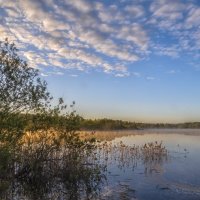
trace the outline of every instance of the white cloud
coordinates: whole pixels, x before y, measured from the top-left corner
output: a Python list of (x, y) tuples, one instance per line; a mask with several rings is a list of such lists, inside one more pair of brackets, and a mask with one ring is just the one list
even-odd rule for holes
[(75, 78), (79, 76), (76, 74), (71, 74), (70, 76)]
[(151, 4), (150, 9), (154, 16), (160, 18), (164, 18), (172, 21), (177, 20), (183, 18), (183, 14), (182, 12), (185, 7), (185, 5), (178, 0), (161, 0), (159, 1), (155, 1)]
[(44, 77), (48, 77), (49, 75), (44, 73), (40, 73), (40, 75)]
[(195, 6), (191, 8), (188, 14), (188, 16), (185, 23), (186, 23), (186, 27), (189, 28), (191, 28), (195, 26), (199, 26), (200, 24), (200, 9), (199, 7), (195, 7)]
[(159, 46), (154, 46), (154, 47), (156, 50), (156, 54), (164, 56), (168, 56), (173, 58), (177, 58), (179, 55), (179, 51), (180, 51), (178, 47), (179, 46), (174, 45), (174, 46), (165, 47), (161, 46), (157, 45)]
[[(10, 0), (5, 4), (3, 2), (3, 7), (6, 11), (8, 16), (5, 19), (5, 24), (1, 27), (0, 32), (2, 32), (6, 35), (10, 35), (19, 43), (23, 44), (24, 50), (24, 55), (32, 65), (47, 65), (64, 68), (69, 66), (70, 59), (77, 64), (72, 65), (75, 67), (81, 64), (84, 66), (102, 68), (105, 72), (125, 70), (115, 64), (123, 61), (134, 62), (140, 59), (138, 51), (134, 46), (130, 49), (130, 45), (126, 44), (126, 41), (131, 41), (138, 47), (141, 49), (147, 49), (148, 44), (147, 43), (145, 30), (136, 26), (136, 25), (130, 27), (123, 21), (125, 17), (118, 7), (113, 5), (107, 7), (100, 2), (93, 2), (85, 0), (79, 0), (75, 1), (69, 0), (57, 3), (56, 1), (42, 1), (20, 0), (14, 3)], [(139, 17), (142, 11), (140, 7), (128, 11), (134, 13)], [(115, 61), (110, 63), (101, 57), (103, 56), (109, 57)], [(119, 31), (115, 23), (124, 28)], [(118, 44), (123, 42), (123, 48)], [(5, 28), (8, 22), (9, 20), (9, 27)], [(52, 59), (50, 54), (56, 55)], [(69, 62), (63, 62), (63, 60), (69, 60)], [(42, 52), (43, 52), (43, 55), (37, 55)], [(8, 4), (10, 8), (6, 8)], [(124, 30), (127, 30), (126, 34)], [(31, 46), (31, 51), (29, 50)]]
[(116, 76), (114, 77), (121, 77), (119, 78), (125, 77), (130, 75), (127, 74), (118, 73), (114, 75)]
[(169, 74), (174, 74), (178, 72), (175, 70), (170, 70), (166, 72)]
[(149, 76), (148, 77), (147, 75), (146, 80), (152, 81), (155, 80), (155, 77)]
[(64, 73), (59, 71), (55, 71), (53, 72), (49, 72), (49, 74), (62, 76), (63, 74), (64, 76)]
[[(0, 18), (1, 22), (0, 27), (0, 32), (1, 38), (9, 37), (9, 39), (14, 40), (22, 50), (23, 56), (27, 59), (31, 66), (40, 68), (48, 66), (86, 71), (89, 69), (100, 69), (106, 73), (110, 73), (127, 76), (129, 70), (126, 65), (132, 64), (137, 61), (144, 59), (150, 53), (173, 57), (178, 57), (182, 51), (189, 52), (197, 52), (200, 48), (199, 26), (200, 24), (200, 7), (191, 2), (185, 3), (180, 0), (162, 0), (149, 2), (149, 7), (143, 7), (140, 1), (124, 1), (126, 2), (118, 1), (115, 5), (99, 0), (95, 1), (85, 0), (64, 0), (60, 1), (52, 0), (19, 0), (15, 1), (11, 0), (0, 0), (1, 8)], [(153, 39), (156, 34), (161, 36), (166, 34), (173, 37), (172, 44), (167, 40), (167, 45)], [(188, 32), (189, 28), (193, 31)]]
[(64, 2), (65, 4), (70, 5), (74, 8), (81, 12), (86, 13), (90, 12), (92, 9), (93, 8), (91, 2), (90, 2), (86, 0), (74, 0), (76, 1), (72, 0), (65, 0)]
[(118, 35), (116, 36), (118, 37), (125, 40), (132, 42), (136, 45), (141, 49), (143, 50), (147, 50), (148, 46), (148, 44), (149, 40), (147, 34), (143, 28), (138, 24), (134, 23), (134, 24), (127, 26), (123, 26), (120, 31)]
[[(153, 49), (157, 55), (164, 55), (172, 57), (178, 57), (180, 53), (183, 53), (193, 55), (193, 57), (197, 57), (197, 52), (200, 48), (199, 26), (200, 24), (200, 7), (195, 1), (191, 1), (173, 0), (163, 0), (159, 1), (153, 1), (149, 9), (152, 15), (149, 21), (148, 19), (148, 24), (150, 24), (161, 37), (166, 37), (164, 40), (165, 44), (162, 44), (159, 40), (158, 44), (153, 43)], [(160, 33), (159, 34), (158, 30), (163, 32)]]
[(133, 72), (132, 74), (137, 77), (141, 77), (141, 74), (138, 72)]
[(142, 6), (133, 5), (129, 5), (125, 7), (125, 11), (130, 13), (131, 17), (136, 17), (136, 18), (144, 16), (144, 11), (142, 7)]

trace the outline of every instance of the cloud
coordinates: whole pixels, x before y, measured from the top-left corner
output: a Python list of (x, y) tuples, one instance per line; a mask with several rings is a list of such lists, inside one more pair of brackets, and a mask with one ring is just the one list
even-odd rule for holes
[(168, 56), (174, 58), (180, 57), (179, 56), (179, 52), (180, 50), (177, 45), (167, 47), (163, 47), (163, 46), (158, 45), (153, 47), (155, 48), (153, 49), (156, 49), (156, 54), (163, 56)]
[(46, 77), (54, 75), (59, 76), (65, 75), (64, 74), (64, 73), (60, 71), (53, 71), (41, 72), (44, 70), (39, 70), (41, 71), (40, 74), (41, 76)]
[(85, 13), (90, 13), (88, 12), (92, 11), (92, 5), (89, 1), (85, 0), (75, 0), (77, 1), (71, 0), (65, 0), (65, 2), (64, 0), (65, 4), (72, 6), (74, 8), (78, 11)]
[(133, 72), (132, 74), (134, 75), (132, 76), (141, 77), (141, 74), (138, 72)]
[(40, 73), (40, 75), (44, 77), (48, 77), (49, 75), (44, 73)]
[(60, 76), (64, 75), (64, 73), (59, 71), (54, 71), (56, 72), (48, 72), (48, 74), (56, 75)]
[(130, 5), (132, 6), (129, 5), (127, 6), (126, 6), (124, 10), (125, 10), (125, 11), (130, 13), (132, 17), (136, 17), (136, 18), (144, 16), (144, 11), (142, 6), (136, 5)]
[(174, 74), (178, 72), (175, 70), (171, 70), (166, 72), (169, 74)]
[(177, 0), (162, 0), (158, 1), (153, 1), (153, 2), (150, 7), (150, 11), (154, 14), (152, 15), (158, 18), (165, 19), (171, 20), (170, 21), (172, 22), (183, 18), (183, 14), (182, 12), (185, 7), (185, 4), (181, 3), (181, 1)]
[[(120, 71), (120, 69), (116, 63), (125, 61), (130, 62), (134, 62), (140, 59), (138, 52), (134, 46), (130, 47), (126, 41), (134, 43), (139, 48), (143, 50), (148, 48), (147, 36), (144, 29), (136, 23), (130, 26), (123, 23), (125, 17), (118, 7), (111, 5), (107, 7), (100, 2), (95, 2), (84, 0), (71, 1), (73, 0), (58, 2), (53, 0), (49, 1), (46, 0), (42, 1), (37, 0), (33, 1), (29, 0), (25, 1), (21, 0), (15, 2), (8, 0), (8, 2), (2, 6), (6, 14), (4, 23), (0, 30), (5, 35), (11, 36), (19, 45), (20, 42), (23, 47), (24, 53), (23, 55), (33, 67), (37, 67), (37, 65), (47, 65), (64, 68), (69, 65), (70, 60), (77, 64), (72, 65), (75, 67), (81, 63), (84, 66), (95, 68), (102, 68), (104, 72), (113, 71)], [(137, 17), (142, 16), (142, 7), (136, 7), (126, 12), (134, 12)], [(117, 24), (121, 27), (119, 32)], [(124, 43), (122, 49), (120, 43)], [(112, 59), (104, 59), (105, 56)], [(6, 26), (9, 22), (9, 27)], [(52, 53), (55, 56), (52, 58)]]
[(71, 74), (70, 76), (75, 78), (79, 76), (76, 74)]
[[(152, 15), (151, 16), (147, 23), (152, 26), (156, 32), (158, 37), (163, 37), (164, 44), (160, 43), (163, 41), (158, 40), (158, 44), (152, 43), (154, 51), (158, 55), (164, 55), (172, 57), (179, 57), (181, 53), (192, 55), (193, 58), (198, 56), (197, 52), (200, 48), (199, 26), (200, 24), (200, 7), (195, 1), (171, 0), (162, 0), (160, 1), (153, 1), (150, 6), (149, 9)], [(155, 49), (154, 46), (161, 46)]]
[(115, 74), (115, 77), (120, 77), (120, 78), (129, 76), (129, 74), (126, 74), (119, 73)]
[(146, 80), (151, 81), (155, 80), (155, 77), (149, 76), (148, 77), (147, 75)]
[(7, 37), (11, 40), (16, 42), (21, 51), (21, 55), (25, 58), (31, 66), (38, 68), (48, 67), (47, 66), (85, 71), (90, 70), (96, 70), (117, 75), (122, 74), (126, 77), (129, 70), (129, 66), (134, 65), (134, 63), (147, 58), (150, 54), (154, 54), (158, 56), (166, 56), (178, 58), (181, 53), (197, 54), (200, 48), (199, 26), (200, 24), (200, 7), (192, 1), (172, 0), (148, 1), (144, 0), (140, 1), (116, 1), (116, 4), (102, 0), (93, 1), (87, 0), (64, 0), (60, 1), (54, 0), (15, 0), (17, 1), (9, 0), (6, 1), (0, 0), (1, 7), (0, 18), (0, 35), (1, 39)]
[(131, 42), (141, 49), (144, 50), (146, 50), (148, 47), (149, 40), (147, 34), (143, 28), (139, 24), (135, 23), (128, 26), (122, 26), (120, 31), (117, 36), (118, 37), (122, 39), (124, 39), (130, 42)]
[(198, 7), (192, 6), (188, 14), (188, 16), (185, 23), (186, 23), (186, 27), (189, 28), (196, 27), (194, 26), (199, 26), (200, 24), (200, 8)]

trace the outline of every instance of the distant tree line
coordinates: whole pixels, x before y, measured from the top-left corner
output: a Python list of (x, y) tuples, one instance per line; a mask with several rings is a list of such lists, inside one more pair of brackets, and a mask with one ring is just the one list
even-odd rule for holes
[(171, 123), (137, 123), (138, 128), (143, 128), (141, 129), (150, 128), (175, 128), (182, 129), (186, 128), (191, 129), (189, 128), (193, 129), (198, 128), (196, 129), (200, 128), (200, 122), (187, 122), (185, 123), (173, 123), (175, 124)]
[(200, 128), (200, 122), (194, 122), (178, 123), (174, 124), (170, 123), (141, 123), (126, 121), (120, 120), (106, 119), (108, 118), (100, 119), (86, 119), (82, 118), (79, 122), (80, 122), (79, 126), (81, 130), (129, 130), (134, 129), (132, 130), (141, 129), (161, 128), (177, 128), (181, 129), (186, 128), (196, 129)]
[(80, 129), (83, 130), (117, 130), (132, 129), (136, 129), (138, 128), (136, 123), (135, 122), (131, 122), (119, 120), (105, 119), (107, 118), (101, 119), (93, 119), (95, 120), (89, 119), (85, 119), (81, 118), (83, 119), (80, 122)]

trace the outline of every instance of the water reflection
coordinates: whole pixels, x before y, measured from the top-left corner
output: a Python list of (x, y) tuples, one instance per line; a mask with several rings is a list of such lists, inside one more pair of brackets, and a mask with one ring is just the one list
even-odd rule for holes
[[(117, 197), (113, 199), (119, 199), (120, 194), (116, 191), (119, 191), (121, 187), (121, 183), (128, 185), (128, 188), (132, 189), (136, 192), (131, 196), (127, 190), (128, 199), (135, 198), (143, 200), (148, 199), (148, 200), (161, 199), (165, 200), (170, 199), (179, 199), (186, 200), (191, 199), (193, 200), (200, 199), (200, 172), (199, 168), (200, 164), (200, 159), (199, 155), (200, 151), (200, 130), (178, 130), (164, 130), (155, 130), (133, 131), (133, 135), (131, 135), (119, 138), (116, 137), (112, 142), (117, 143), (121, 141), (126, 145), (131, 146), (135, 145), (140, 146), (146, 143), (156, 141), (154, 140), (161, 141), (168, 151), (167, 157), (162, 157), (163, 159), (157, 161), (145, 163), (142, 159), (137, 162), (137, 166), (133, 169), (127, 165), (125, 170), (119, 170), (112, 164), (108, 167), (110, 172), (108, 186), (105, 190), (106, 198), (104, 199), (112, 199), (112, 196)], [(106, 192), (109, 187), (109, 193)]]
[[(25, 199), (29, 200), (60, 199), (92, 199), (97, 196), (99, 192), (99, 188), (103, 179), (103, 172), (99, 165), (96, 164), (84, 165), (84, 163), (73, 162), (73, 164), (68, 159), (66, 163), (64, 159), (64, 161), (56, 161), (56, 163), (43, 163), (38, 165), (37, 168), (32, 168), (28, 166), (23, 168), (16, 176), (2, 178), (0, 184), (0, 199), (11, 200), (15, 199), (18, 200)], [(68, 165), (70, 162), (71, 166)]]
[[(10, 200), (15, 199), (37, 200), (44, 199), (100, 199), (139, 199), (143, 200), (166, 199), (200, 199), (200, 172), (199, 168), (200, 164), (199, 154), (200, 150), (199, 140), (200, 136), (196, 132), (194, 134), (178, 132), (174, 133), (169, 131), (152, 132), (152, 130), (147, 132), (143, 131), (124, 133), (120, 133), (120, 137), (115, 133), (106, 141), (100, 142), (94, 150), (92, 154), (82, 154), (80, 150), (75, 152), (73, 156), (69, 156), (69, 152), (62, 149), (62, 157), (60, 157), (61, 153), (57, 151), (47, 157), (48, 159), (38, 162), (38, 156), (36, 150), (18, 162), (12, 163), (15, 173), (1, 174), (0, 179), (0, 199)], [(104, 132), (104, 138), (106, 133)]]

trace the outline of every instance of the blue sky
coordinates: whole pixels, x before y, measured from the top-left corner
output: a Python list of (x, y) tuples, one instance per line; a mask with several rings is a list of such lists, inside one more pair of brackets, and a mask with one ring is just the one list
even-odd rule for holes
[(62, 96), (69, 105), (75, 99), (77, 112), (87, 118), (100, 118), (104, 117), (134, 121), (155, 122), (171, 122), (200, 121), (200, 95), (199, 91), (200, 81), (200, 2), (196, 0), (123, 0), (110, 1), (105, 0), (8, 0), (0, 0), (0, 39), (8, 38), (16, 43), (20, 51), (21, 57), (26, 60), (30, 66), (40, 70), (40, 75), (48, 82), (49, 88), (55, 98)]

